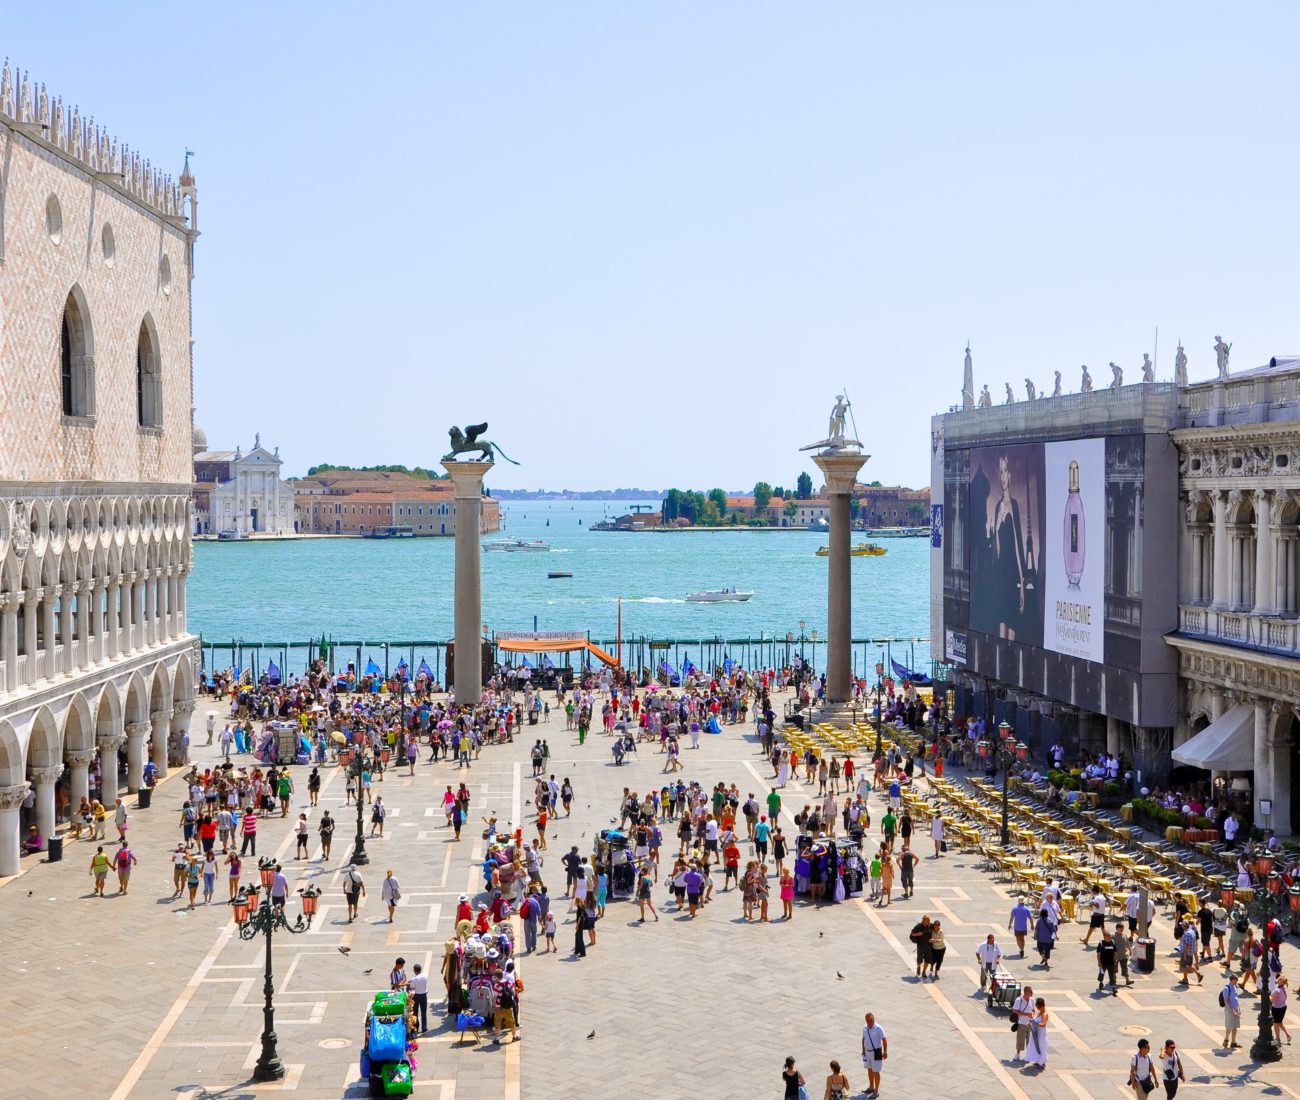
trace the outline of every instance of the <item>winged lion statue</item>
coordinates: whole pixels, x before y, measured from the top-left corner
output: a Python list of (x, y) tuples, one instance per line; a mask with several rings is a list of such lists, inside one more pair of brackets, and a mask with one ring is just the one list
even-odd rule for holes
[(448, 430), (452, 449), (443, 459), (452, 461), (459, 455), (475, 451), (479, 452), (479, 461), (492, 461), (497, 453), (511, 464), (520, 465), (490, 440), (479, 437), (488, 429), (488, 423), (467, 425), (463, 432), (458, 426), (453, 426)]

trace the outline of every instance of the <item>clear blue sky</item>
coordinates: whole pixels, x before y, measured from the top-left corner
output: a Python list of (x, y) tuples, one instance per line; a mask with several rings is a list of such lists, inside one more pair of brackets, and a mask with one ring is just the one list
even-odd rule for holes
[(1049, 385), (1055, 367), (1075, 389), (1082, 362), (1104, 383), (1112, 358), (1133, 377), (1159, 326), (1159, 376), (1170, 376), (1176, 339), (1185, 341), (1193, 379), (1212, 374), (1214, 334), (1233, 342), (1234, 369), (1300, 350), (1296, 286), (1296, 97), (1289, 52), (1300, 31), (1296, 5), (740, 3), (433, 4), (9, 5), (3, 47), (13, 61), (146, 155), (178, 171), (186, 144), (195, 149), (201, 220), (195, 314), (198, 419), (213, 447), (277, 443), (291, 473), (317, 462), (436, 464), (448, 424), (484, 420), (522, 468), (499, 464), (490, 481), (502, 487), (749, 486), (758, 478), (789, 485), (808, 463), (796, 448), (821, 436), (836, 388), (846, 385), (872, 459), (863, 477), (922, 484), (928, 475), (928, 414), (958, 401), (964, 343), (972, 340), (977, 384)]

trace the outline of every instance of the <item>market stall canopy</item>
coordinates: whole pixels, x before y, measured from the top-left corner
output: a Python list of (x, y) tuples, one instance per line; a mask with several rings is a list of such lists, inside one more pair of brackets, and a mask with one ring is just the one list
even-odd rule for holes
[(590, 642), (584, 636), (549, 636), (543, 635), (533, 636), (496, 634), (496, 647), (503, 651), (515, 653), (539, 653), (587, 651), (604, 663), (612, 667), (619, 663), (616, 657)]
[(1171, 756), (1177, 762), (1212, 771), (1249, 771), (1254, 769), (1254, 708), (1251, 704), (1240, 703), (1233, 706), (1199, 733), (1172, 751)]

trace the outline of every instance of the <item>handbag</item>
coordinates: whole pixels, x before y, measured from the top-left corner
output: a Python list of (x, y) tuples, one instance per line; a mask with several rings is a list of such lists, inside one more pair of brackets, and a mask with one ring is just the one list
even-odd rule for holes
[(1155, 1082), (1152, 1076), (1139, 1080), (1139, 1084), (1145, 1094), (1149, 1095), (1155, 1088)]
[(806, 1086), (800, 1084), (798, 1091), (798, 1100), (809, 1100), (809, 1095)]

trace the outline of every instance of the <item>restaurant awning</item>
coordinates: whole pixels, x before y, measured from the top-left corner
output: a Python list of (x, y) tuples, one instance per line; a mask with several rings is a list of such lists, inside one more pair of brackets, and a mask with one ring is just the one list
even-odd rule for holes
[(1252, 771), (1254, 767), (1254, 708), (1251, 704), (1240, 703), (1233, 706), (1203, 730), (1172, 751), (1171, 756), (1177, 762), (1212, 771)]

